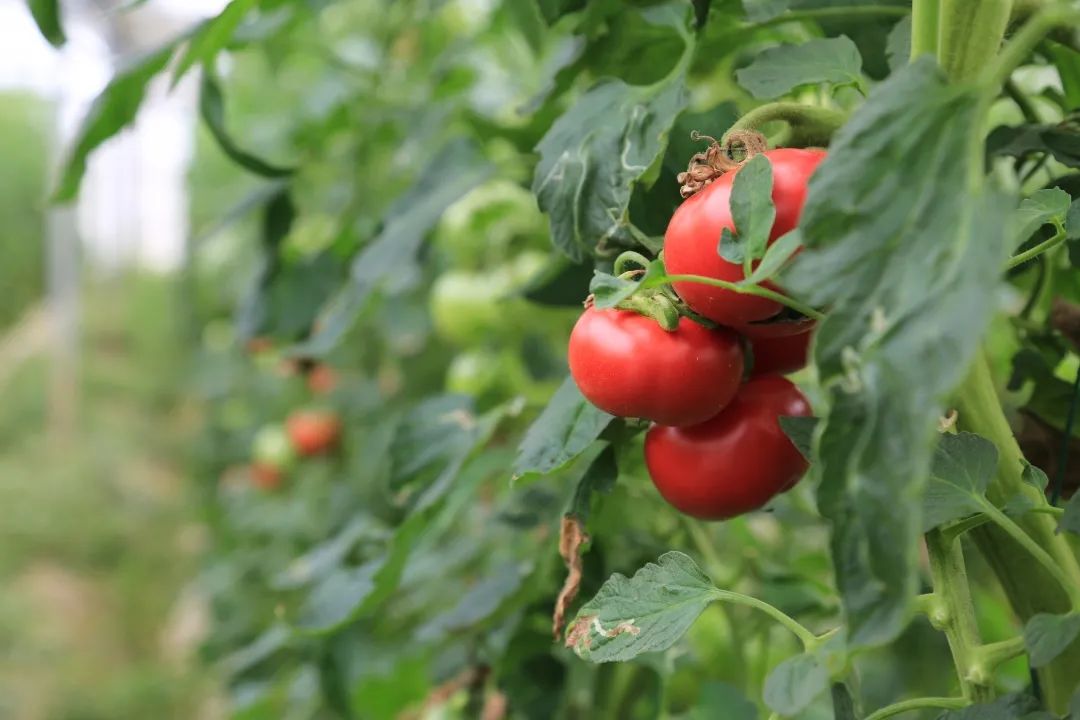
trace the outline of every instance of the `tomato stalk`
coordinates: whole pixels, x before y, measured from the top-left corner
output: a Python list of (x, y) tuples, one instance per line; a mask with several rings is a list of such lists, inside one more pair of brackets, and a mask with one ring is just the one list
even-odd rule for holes
[(784, 122), (787, 127), (777, 136), (770, 139), (770, 144), (794, 147), (810, 147), (827, 145), (835, 131), (843, 125), (847, 118), (846, 114), (829, 108), (803, 105), (795, 102), (774, 102), (755, 108), (739, 118), (725, 134), (722, 143), (734, 132), (751, 130), (757, 131), (766, 124), (773, 122)]

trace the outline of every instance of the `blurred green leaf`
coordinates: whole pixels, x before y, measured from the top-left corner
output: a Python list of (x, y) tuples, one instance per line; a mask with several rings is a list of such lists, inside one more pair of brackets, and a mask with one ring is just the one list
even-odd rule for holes
[(591, 502), (594, 493), (605, 494), (609, 493), (614, 486), (618, 476), (615, 447), (609, 444), (597, 456), (589, 466), (577, 484), (570, 506), (569, 513), (578, 517), (583, 523), (587, 523), (591, 510)]
[(357, 254), (351, 265), (349, 280), (323, 311), (320, 327), (311, 339), (291, 350), (296, 356), (321, 357), (334, 348), (350, 327), (372, 292), (395, 274), (400, 274), (412, 267), (425, 238), (438, 221), (445, 209), (489, 177), (493, 168), (479, 152), (475, 145), (465, 138), (448, 142), (421, 171), (415, 184), (394, 203), (385, 216), (381, 232)]
[(468, 630), (493, 615), (512, 597), (519, 592), (532, 570), (531, 564), (508, 561), (495, 568), (460, 597), (457, 603), (449, 610), (430, 618), (416, 630), (416, 640), (424, 642), (442, 639), (446, 635)]
[(798, 251), (802, 246), (802, 238), (797, 228), (780, 237), (775, 242), (768, 246), (760, 262), (742, 283), (750, 285), (759, 284), (775, 276)]
[(715, 589), (710, 580), (686, 554), (672, 551), (661, 556), (656, 563), (649, 563), (637, 571), (631, 579), (615, 573), (603, 585), (597, 595), (579, 610), (567, 635), (567, 642), (581, 658), (597, 663), (629, 660), (643, 653), (665, 650), (677, 642), (709, 604), (716, 599)]
[(60, 0), (27, 0), (28, 7), (39, 30), (49, 43), (55, 47), (61, 47), (66, 41), (60, 10)]
[(1005, 155), (1020, 158), (1025, 158), (1037, 153), (1048, 153), (1060, 162), (1069, 167), (1080, 167), (1080, 124), (1076, 119), (1065, 121), (1056, 125), (1038, 125), (1030, 124), (1010, 127), (1002, 126), (994, 129), (987, 138), (987, 151), (990, 156)]
[(758, 714), (756, 705), (746, 698), (738, 688), (723, 682), (710, 681), (702, 684), (700, 696), (690, 711), (689, 720), (715, 720), (720, 717), (726, 720), (758, 720)]
[(203, 63), (205, 67), (211, 68), (217, 53), (229, 43), (236, 29), (251, 10), (258, 5), (259, 0), (231, 0), (225, 8), (216, 16), (202, 22), (192, 34), (185, 50), (176, 64), (172, 77), (173, 86), (197, 63)]
[(563, 467), (587, 449), (614, 418), (590, 404), (581, 394), (571, 377), (567, 377), (541, 414), (530, 427), (521, 443), (513, 469), (514, 479), (533, 474), (546, 474)]
[(833, 703), (833, 708), (834, 720), (859, 720), (855, 708), (855, 702), (847, 685), (843, 683), (833, 683), (831, 687), (831, 691)]
[(1025, 645), (1029, 654), (1030, 665), (1035, 668), (1046, 666), (1068, 648), (1080, 633), (1080, 613), (1057, 615), (1043, 613), (1032, 616), (1025, 625), (1023, 633)]
[(798, 87), (812, 84), (829, 83), (835, 85), (862, 85), (862, 62), (858, 49), (848, 37), (814, 39), (800, 45), (783, 45), (765, 50), (748, 66), (735, 72), (740, 85), (758, 99), (772, 99), (785, 94)]
[(1050, 714), (1042, 711), (1040, 702), (1033, 696), (1026, 694), (1011, 694), (1000, 698), (991, 703), (972, 705), (963, 709), (944, 712), (938, 716), (936, 720), (1055, 720)]
[(52, 200), (59, 203), (71, 201), (77, 196), (85, 170), (88, 155), (99, 146), (129, 124), (134, 121), (145, 95), (147, 85), (151, 79), (165, 68), (178, 44), (187, 39), (186, 33), (167, 42), (149, 54), (124, 64), (114, 75), (106, 87), (95, 99), (86, 114), (70, 146), (62, 167), (61, 176), (53, 193)]
[(820, 511), (833, 523), (832, 550), (852, 643), (858, 647), (892, 641), (908, 622), (910, 602), (917, 590), (917, 539), (923, 527), (920, 503), (929, 468), (936, 424), (944, 398), (961, 380), (997, 304), (999, 271), (1005, 256), (1007, 199), (969, 193), (971, 165), (955, 156), (980, 125), (977, 93), (945, 83), (932, 59), (921, 59), (901, 69), (879, 85), (832, 142), (829, 155), (812, 176), (800, 226), (805, 246), (785, 275), (785, 286), (811, 305), (831, 308), (815, 333), (814, 356), (830, 404), (818, 442), (814, 471), (822, 480), (818, 493)]
[(229, 158), (242, 167), (256, 174), (269, 178), (285, 177), (293, 173), (294, 169), (270, 164), (240, 148), (227, 131), (225, 121), (224, 99), (220, 87), (211, 67), (204, 64), (199, 106), (201, 117), (222, 150)]
[(782, 416), (777, 419), (781, 428), (803, 456), (808, 460), (812, 460), (812, 451), (813, 435), (821, 419), (814, 417)]
[(1064, 513), (1060, 521), (1059, 526), (1059, 530), (1080, 535), (1080, 492), (1075, 492), (1066, 504), (1064, 508)]
[(805, 709), (812, 701), (829, 687), (829, 674), (818, 658), (813, 655), (804, 653), (787, 659), (774, 668), (766, 679), (764, 689), (764, 702), (774, 711), (782, 715), (794, 715)]
[(911, 39), (912, 23), (911, 16), (907, 15), (897, 22), (887, 36), (886, 57), (890, 71), (894, 72), (906, 65), (909, 61), (911, 53)]

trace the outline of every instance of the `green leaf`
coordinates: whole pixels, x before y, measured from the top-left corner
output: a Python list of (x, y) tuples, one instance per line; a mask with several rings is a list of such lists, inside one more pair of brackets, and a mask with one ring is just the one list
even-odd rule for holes
[(1080, 689), (1079, 687), (1072, 697), (1070, 703), (1070, 711), (1069, 716), (1071, 720), (1080, 720)]
[(745, 254), (742, 245), (741, 238), (726, 227), (722, 229), (720, 240), (718, 246), (718, 254), (727, 261), (736, 264), (742, 264), (745, 258)]
[(665, 650), (677, 642), (710, 602), (716, 599), (716, 589), (709, 579), (687, 555), (673, 551), (662, 555), (656, 563), (648, 563), (629, 578), (619, 574), (612, 575), (593, 598), (580, 609), (568, 634), (567, 642), (581, 658), (597, 663), (629, 660), (643, 653)]
[(911, 16), (907, 15), (898, 22), (888, 34), (886, 48), (886, 58), (890, 71), (894, 72), (903, 67), (909, 62), (911, 51), (911, 43), (912, 21)]
[(1023, 633), (1025, 645), (1029, 654), (1030, 665), (1035, 668), (1043, 667), (1051, 662), (1068, 648), (1080, 633), (1080, 613), (1058, 615), (1041, 613), (1031, 617), (1025, 625)]
[[(416, 183), (395, 202), (384, 216), (381, 232), (357, 254), (351, 264), (349, 281), (323, 311), (320, 329), (306, 342), (291, 349), (291, 355), (302, 357), (321, 357), (333, 349), (348, 330), (372, 293), (389, 278), (404, 271), (414, 263), (425, 238), (448, 207), (490, 176), (492, 168), (473, 143), (465, 139), (457, 139), (444, 146), (419, 173)], [(454, 182), (447, 182), (445, 178), (454, 178)]]
[[(662, 80), (673, 70), (686, 49), (687, 35), (694, 17), (688, 11), (688, 3), (683, 0), (669, 1), (653, 6), (635, 9), (616, 2), (611, 5), (615, 9), (605, 21), (605, 32), (591, 43), (588, 50), (589, 68), (595, 77), (617, 77), (635, 86), (645, 86)], [(602, 3), (593, 0), (594, 7)]]
[(230, 42), (236, 29), (249, 12), (258, 4), (259, 0), (232, 0), (217, 16), (204, 21), (195, 30), (173, 72), (172, 79), (173, 86), (198, 62), (210, 67), (218, 52)]
[(819, 418), (813, 417), (789, 416), (782, 416), (777, 419), (781, 428), (799, 451), (809, 462), (812, 458), (813, 435), (819, 422)]
[(1066, 108), (1071, 109), (1080, 108), (1080, 52), (1061, 44), (1046, 40), (1045, 46), (1061, 79)]
[(983, 508), (980, 501), (990, 480), (996, 472), (998, 460), (998, 449), (988, 440), (973, 433), (960, 433), (956, 435), (942, 434), (934, 455), (923, 503), (923, 533), (945, 523), (975, 514)]
[(1080, 492), (1075, 492), (1068, 502), (1064, 507), (1064, 513), (1061, 518), (1059, 524), (1059, 531), (1069, 532), (1080, 536)]
[(741, 0), (748, 20), (752, 22), (760, 22), (769, 20), (780, 15), (788, 10), (792, 0)]
[(517, 594), (532, 571), (531, 563), (517, 563), (508, 561), (494, 569), (462, 595), (451, 609), (432, 617), (415, 630), (415, 638), (421, 642), (439, 641), (448, 635), (470, 629), (493, 615), (512, 597)]
[(749, 277), (742, 281), (741, 284), (752, 285), (757, 285), (775, 276), (802, 246), (802, 237), (797, 228), (777, 239), (773, 244), (769, 245), (759, 264), (753, 270)]
[(690, 709), (688, 720), (716, 720), (720, 718), (727, 720), (758, 720), (757, 708), (754, 703), (747, 699), (739, 689), (724, 682), (712, 681), (707, 681), (702, 684), (700, 694), (697, 700)]
[(1066, 214), (1065, 222), (1066, 236), (1071, 240), (1080, 239), (1080, 197), (1071, 203)]
[(225, 123), (224, 101), (220, 86), (210, 66), (204, 66), (203, 71), (199, 106), (202, 119), (221, 149), (229, 158), (242, 167), (256, 174), (269, 178), (285, 177), (293, 173), (294, 169), (273, 165), (241, 149), (228, 133)]
[(657, 281), (665, 276), (664, 264), (658, 260), (650, 263), (646, 269), (645, 274), (635, 279), (624, 279), (596, 270), (588, 288), (594, 299), (594, 306), (600, 309), (613, 308), (635, 294), (648, 281)]
[(775, 218), (775, 207), (772, 201), (773, 178), (771, 164), (765, 154), (758, 154), (745, 163), (735, 175), (730, 198), (730, 206), (733, 220), (739, 237), (741, 254), (745, 263), (747, 258), (752, 261), (760, 259), (765, 251)]
[(771, 99), (783, 95), (800, 86), (823, 83), (838, 85), (860, 85), (862, 81), (862, 60), (855, 44), (847, 36), (833, 38), (814, 39), (800, 45), (784, 45), (765, 50), (748, 66), (735, 72), (738, 83), (757, 99)]
[(584, 4), (585, 0), (522, 0), (526, 2), (535, 2), (540, 13), (544, 20), (550, 25), (554, 24), (557, 21), (564, 15), (582, 8)]
[(554, 123), (537, 147), (540, 157), (533, 183), (533, 190), (543, 211), (549, 215), (553, 244), (577, 263), (595, 254), (598, 246), (633, 246), (637, 241), (629, 218), (628, 209), (633, 189), (664, 150), (672, 123), (687, 102), (688, 96), (682, 74), (653, 86), (635, 87), (618, 80), (603, 81), (588, 91)]
[(530, 427), (523, 438), (513, 469), (514, 479), (531, 474), (546, 474), (561, 468), (582, 453), (615, 418), (592, 406), (581, 394), (571, 377), (567, 377), (541, 414)]
[(1002, 126), (994, 129), (987, 138), (987, 151), (991, 156), (1002, 155), (1024, 158), (1037, 153), (1050, 153), (1056, 160), (1070, 167), (1080, 167), (1080, 127), (1076, 121), (1067, 121), (1056, 125), (1023, 125), (1011, 127)]
[(384, 554), (355, 567), (341, 568), (316, 584), (300, 608), (296, 627), (304, 632), (322, 634), (333, 632), (352, 621), (373, 611), (392, 594), (396, 588), (411, 550), (428, 524), (428, 513), (417, 512), (411, 515), (397, 530)]
[(591, 511), (591, 501), (594, 493), (606, 494), (610, 492), (614, 486), (618, 476), (618, 470), (614, 445), (608, 444), (597, 456), (589, 466), (577, 484), (570, 506), (569, 512), (579, 518), (583, 523), (588, 521)]
[(1017, 245), (1029, 239), (1033, 233), (1046, 224), (1064, 225), (1072, 200), (1068, 193), (1058, 188), (1041, 189), (1022, 201), (1015, 213), (1013, 221), (1013, 246)]
[(1025, 694), (1012, 694), (1000, 698), (991, 703), (973, 705), (957, 710), (950, 710), (939, 715), (936, 720), (1054, 720), (1053, 716), (1041, 710), (1041, 703), (1031, 695)]
[(1007, 199), (971, 193), (970, 164), (956, 154), (980, 128), (977, 92), (946, 84), (930, 57), (904, 67), (879, 85), (834, 138), (828, 156), (813, 174), (800, 225), (805, 247), (785, 274), (785, 287), (813, 306), (831, 308), (815, 333), (814, 357), (829, 405), (818, 441), (814, 472), (819, 476), (818, 509), (832, 522), (832, 553), (853, 647), (889, 643), (908, 623), (910, 603), (917, 590), (917, 539), (923, 528), (921, 504), (943, 401), (963, 378), (997, 304), (1000, 272), (1006, 253)]
[(829, 687), (829, 673), (825, 666), (813, 655), (804, 653), (787, 659), (781, 663), (770, 673), (765, 682), (763, 699), (769, 708), (782, 715), (794, 715), (805, 709), (819, 695)]
[(182, 36), (172, 40), (149, 54), (119, 69), (105, 88), (92, 103), (71, 145), (62, 167), (61, 177), (53, 193), (53, 201), (61, 203), (73, 200), (77, 195), (86, 167), (87, 158), (91, 152), (134, 120), (145, 95), (147, 85), (153, 77), (165, 68), (176, 47), (186, 36)]
[(60, 10), (60, 0), (27, 0), (27, 5), (38, 28), (41, 33), (52, 46), (59, 48), (66, 42)]

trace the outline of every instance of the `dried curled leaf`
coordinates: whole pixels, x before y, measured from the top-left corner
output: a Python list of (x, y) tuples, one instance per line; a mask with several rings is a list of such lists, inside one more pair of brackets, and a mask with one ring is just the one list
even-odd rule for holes
[(582, 575), (582, 561), (580, 547), (590, 539), (576, 515), (565, 515), (562, 520), (560, 532), (559, 551), (568, 571), (567, 576), (557, 598), (553, 614), (553, 636), (557, 641), (562, 634), (567, 609), (579, 592)]

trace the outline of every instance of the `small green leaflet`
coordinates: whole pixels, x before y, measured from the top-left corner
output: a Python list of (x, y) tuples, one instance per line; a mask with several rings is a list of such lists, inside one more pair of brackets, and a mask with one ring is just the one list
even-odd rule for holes
[(586, 450), (614, 418), (590, 404), (581, 394), (571, 377), (567, 377), (541, 414), (530, 427), (521, 443), (513, 469), (514, 479), (531, 474), (545, 474), (561, 468)]
[(783, 45), (765, 50), (748, 66), (735, 72), (738, 83), (758, 99), (771, 99), (783, 95), (800, 86), (821, 83), (862, 86), (862, 60), (856, 45), (846, 37), (814, 39), (800, 45)]
[(747, 278), (739, 284), (757, 285), (775, 276), (794, 255), (802, 245), (802, 238), (797, 228), (782, 236), (769, 246), (760, 262)]
[(793, 716), (805, 709), (814, 699), (829, 687), (829, 672), (817, 657), (811, 654), (804, 653), (787, 659), (778, 665), (767, 677), (764, 688), (764, 699), (769, 708), (781, 715)]
[(816, 417), (782, 416), (777, 419), (781, 428), (803, 456), (809, 461), (812, 459), (812, 452), (813, 434), (820, 420)]
[(1035, 615), (1029, 619), (1024, 628), (1023, 635), (1031, 666), (1037, 668), (1047, 665), (1062, 653), (1080, 634), (1080, 614), (1076, 613), (1057, 615), (1044, 613)]
[(656, 563), (648, 563), (629, 578), (619, 574), (611, 575), (594, 598), (580, 609), (567, 634), (566, 645), (582, 658), (596, 663), (629, 660), (643, 653), (665, 650), (678, 641), (706, 607), (717, 598), (717, 591), (709, 579), (687, 555), (673, 551), (661, 556)]
[(1044, 225), (1049, 223), (1058, 226), (1065, 226), (1066, 217), (1070, 210), (1071, 198), (1066, 192), (1057, 188), (1039, 190), (1029, 197), (1022, 200), (1014, 216), (1013, 227), (1013, 246), (1019, 245), (1030, 238), (1033, 233)]
[(912, 25), (911, 16), (907, 15), (897, 22), (888, 35), (886, 47), (886, 56), (890, 71), (894, 71), (904, 66), (909, 62), (911, 50), (911, 37)]
[(589, 286), (589, 290), (594, 300), (594, 307), (601, 309), (612, 308), (632, 296), (639, 290), (661, 283), (666, 276), (663, 261), (656, 260), (650, 263), (641, 277), (632, 280), (618, 277), (599, 271), (594, 271), (594, 276)]
[(773, 178), (771, 164), (762, 153), (748, 160), (734, 175), (730, 201), (731, 212), (737, 235), (725, 228), (719, 241), (718, 253), (730, 262), (748, 265), (764, 254), (775, 218), (775, 207), (772, 201)]
[(956, 435), (942, 434), (934, 456), (923, 502), (923, 533), (946, 523), (980, 512), (983, 507), (983, 496), (990, 480), (996, 472), (998, 460), (998, 449), (988, 440), (973, 433), (960, 433)]
[(1069, 532), (1080, 536), (1080, 492), (1075, 492), (1064, 508), (1064, 513), (1059, 524), (1059, 531)]

